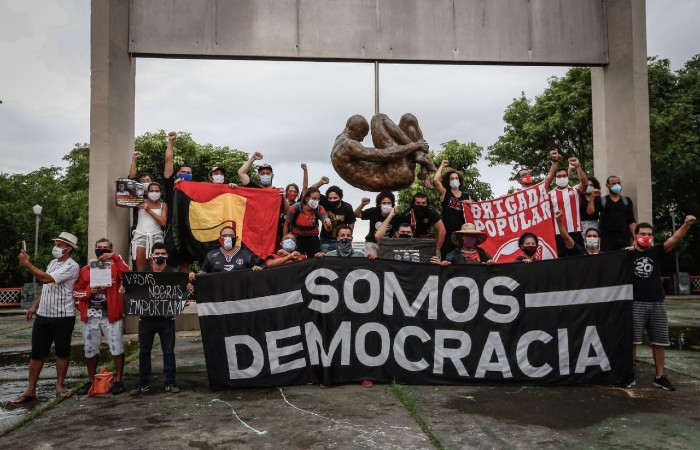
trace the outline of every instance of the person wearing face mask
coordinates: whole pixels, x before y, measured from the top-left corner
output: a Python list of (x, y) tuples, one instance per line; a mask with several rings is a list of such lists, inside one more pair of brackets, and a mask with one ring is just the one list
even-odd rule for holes
[(16, 405), (32, 402), (36, 399), (36, 387), (44, 362), (50, 351), (52, 344), (55, 344), (56, 368), (56, 395), (64, 398), (70, 396), (72, 392), (64, 387), (64, 381), (68, 370), (71, 347), (71, 338), (75, 323), (75, 303), (73, 299), (73, 289), (79, 275), (80, 269), (77, 263), (71, 258), (73, 250), (78, 248), (76, 235), (63, 231), (54, 241), (52, 252), (53, 260), (49, 262), (46, 271), (40, 270), (30, 262), (30, 257), (24, 249), (19, 252), (18, 261), (43, 285), (41, 295), (27, 311), (25, 317), (28, 322), (36, 315), (32, 328), (31, 343), (31, 357), (29, 365), (29, 379), (28, 386), (21, 395), (11, 402)]
[(268, 256), (265, 262), (265, 266), (269, 268), (307, 259), (306, 255), (297, 251), (297, 239), (295, 235), (290, 232), (282, 237), (282, 241), (280, 243), (281, 248), (276, 252)]
[(627, 248), (633, 240), (634, 231), (637, 225), (634, 214), (633, 203), (631, 198), (620, 195), (622, 188), (620, 178), (614, 175), (607, 178), (606, 185), (609, 191), (609, 195), (602, 197), (599, 189), (593, 189), (594, 201), (587, 204), (587, 213), (599, 213), (599, 227), (602, 239), (602, 250), (606, 252)]
[(584, 240), (585, 250), (585, 255), (593, 255), (601, 253), (600, 246), (600, 232), (595, 228), (588, 228), (585, 232)]
[(596, 189), (600, 190), (600, 183), (594, 176), (590, 176), (583, 196), (580, 199), (580, 206), (579, 210), (580, 214), (582, 228), (584, 231), (593, 228), (598, 229), (599, 225), (598, 221), (599, 219), (599, 213), (595, 210), (593, 214), (588, 214), (587, 208), (590, 203), (595, 201), (595, 196), (593, 193)]
[(531, 263), (534, 261), (539, 261), (539, 258), (536, 256), (539, 244), (539, 238), (534, 234), (529, 232), (524, 232), (520, 237), (518, 241), (518, 246), (524, 254), (516, 257), (514, 261), (517, 262)]
[[(644, 330), (648, 332), (650, 338), (655, 366), (655, 376), (652, 382), (653, 386), (669, 391), (675, 391), (675, 387), (670, 381), (665, 373), (665, 347), (669, 346), (667, 313), (664, 302), (664, 291), (661, 279), (661, 264), (666, 253), (670, 252), (683, 238), (696, 220), (695, 216), (687, 215), (682, 225), (664, 243), (654, 245), (652, 224), (646, 223), (639, 223), (634, 229), (634, 245), (626, 249), (632, 253), (633, 317), (633, 347), (632, 358), (634, 363), (636, 356), (636, 347), (641, 344)], [(622, 385), (628, 388), (635, 384), (635, 376), (632, 371), (624, 379)]]
[(153, 181), (148, 187), (147, 200), (140, 204), (138, 208), (138, 223), (132, 234), (132, 240), (131, 244), (132, 252), (132, 257), (136, 262), (136, 270), (140, 271), (146, 268), (147, 264), (146, 255), (150, 254), (152, 245), (157, 242), (164, 242), (163, 229), (167, 225), (168, 207), (161, 199), (161, 185)]
[[(180, 389), (175, 382), (176, 368), (176, 361), (174, 352), (176, 335), (174, 316), (150, 316), (146, 317), (139, 317), (138, 333), (139, 349), (139, 385), (128, 393), (132, 395), (146, 394), (150, 392), (151, 370), (151, 356), (155, 335), (158, 335), (163, 356), (163, 373), (165, 380), (164, 391), (168, 393), (178, 393)], [(176, 272), (175, 268), (168, 265), (169, 257), (167, 246), (162, 243), (155, 243), (152, 248), (149, 266), (145, 268), (144, 273)], [(188, 282), (186, 289), (190, 294), (195, 290), (192, 284)], [(122, 294), (126, 292), (122, 285), (118, 291)]]
[(477, 230), (475, 225), (471, 223), (465, 223), (459, 230), (453, 233), (457, 246), (453, 251), (449, 253), (442, 262), (437, 255), (431, 259), (431, 263), (438, 264), (445, 266), (453, 264), (486, 264), (490, 265), (495, 263), (490, 254), (478, 246), (487, 239), (487, 234)]
[[(516, 180), (519, 185), (514, 189), (517, 191), (530, 187), (535, 183), (530, 170), (522, 168), (517, 172)], [(551, 162), (550, 168), (544, 180), (545, 186), (549, 187), (554, 179), (555, 177), (555, 172), (558, 167), (559, 155), (558, 150), (554, 149), (550, 150), (549, 155)]]
[(92, 384), (97, 369), (100, 346), (104, 335), (114, 360), (115, 374), (112, 395), (118, 395), (125, 391), (122, 378), (124, 364), (123, 321), (124, 312), (122, 295), (119, 291), (124, 273), (132, 271), (119, 254), (113, 251), (113, 245), (109, 239), (101, 238), (95, 244), (95, 255), (98, 261), (111, 261), (111, 276), (112, 280), (110, 286), (91, 286), (90, 279), (90, 264), (84, 266), (74, 287), (73, 296), (80, 314), (83, 325), (84, 348), (88, 377), (88, 382), (78, 389), (77, 395), (87, 395)]
[[(573, 187), (569, 186), (568, 168), (562, 167), (558, 168), (555, 172), (555, 178), (556, 188), (550, 191), (550, 195), (553, 211), (562, 211), (562, 219), (566, 225), (566, 229), (576, 244), (582, 248), (583, 244), (582, 229), (580, 213), (580, 206), (581, 198), (585, 193), (588, 182), (585, 172), (576, 157), (572, 157), (567, 160), (570, 167), (576, 170), (580, 183)], [(559, 231), (559, 227), (555, 223), (555, 235), (558, 255), (563, 256), (567, 255), (567, 249), (563, 239)]]
[(455, 170), (449, 170), (443, 174), (443, 170), (449, 165), (449, 160), (443, 160), (435, 173), (433, 180), (433, 185), (437, 192), (442, 206), (441, 217), (445, 230), (445, 237), (439, 253), (443, 256), (449, 254), (454, 248), (451, 238), (452, 233), (461, 229), (461, 226), (465, 223), (463, 207), (464, 203), (472, 200), (469, 194), (462, 191), (465, 188), (463, 175), (459, 172)]
[[(320, 205), (326, 210), (332, 226), (329, 230), (322, 228), (320, 234), (320, 252), (327, 253), (336, 249), (338, 245), (337, 234), (338, 229), (342, 226), (348, 226), (353, 230), (356, 219), (352, 206), (343, 200), (343, 190), (337, 186), (329, 186), (325, 195), (321, 195), (320, 200)], [(329, 178), (324, 176), (316, 183), (311, 186), (317, 188), (323, 185), (329, 183)]]
[(283, 235), (287, 234), (291, 231), (297, 238), (298, 251), (311, 257), (320, 251), (320, 243), (318, 235), (319, 231), (319, 222), (322, 223), (324, 228), (328, 231), (333, 227), (325, 209), (320, 204), (320, 191), (314, 187), (310, 187), (306, 192), (301, 202), (292, 205), (287, 213), (283, 230)]
[(325, 253), (321, 252), (316, 253), (315, 257), (322, 258), (326, 256), (335, 257), (365, 257), (365, 255), (362, 251), (354, 249), (352, 245), (353, 239), (353, 230), (351, 227), (342, 225), (338, 228), (337, 237), (338, 244), (336, 249)]
[[(207, 253), (201, 265), (200, 273), (205, 273), (228, 272), (236, 270), (251, 269), (255, 271), (263, 269), (264, 262), (256, 255), (241, 243), (239, 245), (236, 234), (235, 224), (232, 226), (226, 226), (221, 229), (219, 241), (220, 248)], [(193, 281), (196, 275), (190, 272), (190, 281)]]
[[(409, 223), (413, 230), (413, 237), (423, 239), (436, 239), (431, 232), (431, 227), (435, 227), (437, 234), (435, 254), (439, 253), (445, 239), (446, 229), (440, 216), (429, 204), (428, 196), (424, 193), (420, 192), (413, 195), (411, 202), (411, 208), (393, 218), (392, 229), (397, 230), (400, 223)], [(375, 233), (375, 238), (378, 240), (382, 237)]]
[[(375, 234), (379, 229), (387, 217), (394, 211), (395, 197), (391, 191), (382, 191), (376, 197), (376, 207), (362, 209), (371, 202), (368, 197), (362, 198), (361, 203), (354, 211), (356, 218), (369, 221), (369, 231), (365, 239), (365, 246), (364, 253), (370, 259), (376, 259), (378, 252), (378, 246)], [(392, 223), (388, 225), (385, 231), (386, 235), (392, 235), (394, 231)]]

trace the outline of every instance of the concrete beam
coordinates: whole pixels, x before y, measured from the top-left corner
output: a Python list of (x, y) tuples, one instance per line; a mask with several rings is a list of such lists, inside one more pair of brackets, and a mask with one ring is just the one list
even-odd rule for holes
[(634, 200), (637, 222), (652, 221), (649, 114), (648, 81), (646, 34), (646, 13), (644, 0), (609, 0), (605, 2), (608, 28), (609, 62), (608, 66), (592, 68), (592, 95), (594, 151), (594, 172), (601, 181), (611, 175), (620, 176), (623, 188), (622, 194), (630, 197)]
[(125, 176), (129, 171), (130, 155), (134, 148), (135, 64), (128, 50), (129, 11), (131, 2), (120, 0), (91, 0), (91, 87), (89, 212), (88, 242), (79, 244), (92, 248), (95, 241), (101, 237), (107, 237), (114, 242), (115, 249), (126, 258), (128, 254), (129, 209), (115, 207), (114, 202), (114, 179)]

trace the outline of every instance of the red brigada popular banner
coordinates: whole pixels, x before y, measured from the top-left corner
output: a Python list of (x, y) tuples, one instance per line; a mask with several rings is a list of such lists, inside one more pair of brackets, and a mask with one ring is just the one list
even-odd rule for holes
[(518, 245), (518, 239), (525, 232), (533, 233), (538, 237), (539, 243), (536, 255), (537, 259), (551, 259), (557, 257), (553, 212), (550, 198), (544, 181), (533, 186), (518, 191), (512, 194), (494, 199), (480, 202), (465, 203), (464, 214), (466, 222), (475, 224), (477, 230), (486, 232), (489, 238), (479, 246), (491, 254), (496, 262), (512, 262), (517, 257), (523, 254)]

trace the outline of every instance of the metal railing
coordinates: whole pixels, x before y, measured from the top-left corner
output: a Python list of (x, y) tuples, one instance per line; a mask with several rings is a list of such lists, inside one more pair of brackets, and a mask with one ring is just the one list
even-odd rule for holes
[(22, 288), (0, 288), (0, 307), (21, 307), (21, 294)]

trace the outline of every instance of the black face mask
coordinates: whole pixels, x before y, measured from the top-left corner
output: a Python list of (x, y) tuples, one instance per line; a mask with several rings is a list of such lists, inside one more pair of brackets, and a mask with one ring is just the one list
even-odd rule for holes
[(161, 265), (165, 263), (167, 259), (167, 256), (157, 255), (159, 256), (153, 256), (152, 258), (154, 263), (158, 265)]
[(398, 237), (401, 238), (411, 238), (413, 237), (409, 234), (399, 234)]
[(97, 257), (98, 258), (104, 254), (112, 252), (110, 251), (112, 250), (103, 248), (99, 248), (94, 250)]
[(337, 200), (335, 201), (328, 201), (327, 203), (329, 207), (329, 209), (336, 209), (340, 206), (341, 202), (341, 200)]
[(420, 215), (424, 215), (427, 213), (428, 207), (427, 205), (414, 205), (413, 207), (414, 213)]

